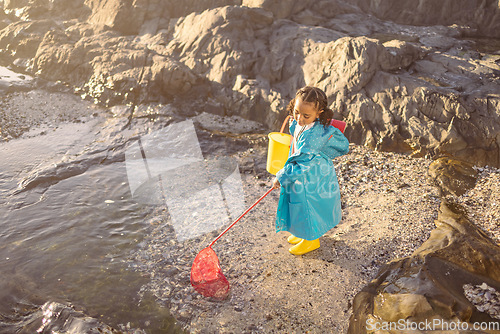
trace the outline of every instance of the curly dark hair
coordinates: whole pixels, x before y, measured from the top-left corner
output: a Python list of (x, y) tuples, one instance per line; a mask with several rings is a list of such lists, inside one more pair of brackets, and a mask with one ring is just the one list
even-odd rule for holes
[(326, 95), (324, 91), (316, 87), (306, 86), (299, 89), (296, 93), (295, 97), (291, 100), (286, 108), (289, 114), (293, 116), (293, 112), (295, 104), (297, 98), (301, 98), (303, 102), (313, 103), (318, 110), (324, 110), (319, 116), (319, 120), (321, 124), (325, 126), (325, 127), (329, 125), (333, 117), (333, 111), (328, 106), (328, 100)]

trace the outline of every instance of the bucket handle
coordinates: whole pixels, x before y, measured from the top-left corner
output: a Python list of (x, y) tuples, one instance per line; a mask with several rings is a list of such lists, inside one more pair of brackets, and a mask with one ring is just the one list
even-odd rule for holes
[[(280, 133), (283, 133), (284, 131), (284, 129), (287, 123), (291, 116), (289, 114), (285, 119), (280, 130)], [(294, 145), (293, 144), (293, 138), (294, 137), (290, 136), (290, 146)]]
[(285, 126), (287, 123), (290, 117), (290, 115), (288, 115), (285, 119), (280, 130), (280, 133), (283, 133)]

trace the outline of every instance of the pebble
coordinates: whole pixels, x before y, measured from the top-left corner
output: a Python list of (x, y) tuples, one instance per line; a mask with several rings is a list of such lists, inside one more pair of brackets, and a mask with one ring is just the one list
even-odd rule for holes
[(464, 292), (465, 297), (475, 306), (478, 311), (486, 313), (493, 318), (500, 320), (500, 292), (497, 291), (492, 287), (485, 283), (481, 283), (483, 284), (474, 286), (470, 284), (466, 284), (463, 286)]

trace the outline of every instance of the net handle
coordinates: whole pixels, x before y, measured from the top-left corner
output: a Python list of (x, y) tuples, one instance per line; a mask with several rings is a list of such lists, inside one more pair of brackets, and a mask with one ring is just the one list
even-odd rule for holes
[(214, 239), (208, 247), (210, 247), (211, 248), (215, 242), (219, 239), (230, 229), (245, 215), (251, 210), (264, 198), (275, 188), (271, 188), (263, 195), (251, 206), (244, 212), (227, 228), (216, 238)]

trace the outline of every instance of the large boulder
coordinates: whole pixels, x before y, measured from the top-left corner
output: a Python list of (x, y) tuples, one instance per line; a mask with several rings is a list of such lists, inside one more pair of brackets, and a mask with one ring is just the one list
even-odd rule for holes
[(195, 72), (211, 81), (224, 85), (233, 85), (238, 74), (253, 74), (253, 67), (268, 54), (267, 35), (274, 20), (270, 13), (259, 9), (226, 6), (226, 7), (208, 10), (200, 14), (193, 13), (179, 20), (174, 31), (173, 38), (165, 49), (166, 53), (174, 55)]

